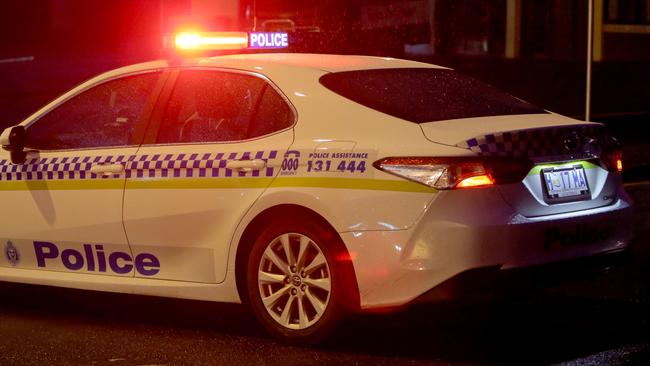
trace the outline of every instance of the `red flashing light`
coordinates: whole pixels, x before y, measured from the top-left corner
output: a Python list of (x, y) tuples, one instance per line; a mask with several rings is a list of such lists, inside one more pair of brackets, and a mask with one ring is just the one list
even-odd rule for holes
[(175, 45), (177, 49), (185, 51), (214, 50), (228, 50), (243, 49), (248, 46), (248, 34), (244, 32), (212, 32), (208, 33), (190, 32), (184, 32), (176, 35), (175, 40)]

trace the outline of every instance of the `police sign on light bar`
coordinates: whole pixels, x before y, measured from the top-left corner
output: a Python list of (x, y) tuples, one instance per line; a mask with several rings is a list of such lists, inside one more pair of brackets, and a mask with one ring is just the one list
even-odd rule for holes
[(264, 49), (283, 48), (288, 47), (288, 34), (283, 32), (256, 32), (252, 33), (238, 32), (211, 32), (207, 33), (199, 32), (184, 32), (176, 35), (175, 40), (175, 45), (177, 49), (187, 51), (214, 50), (232, 50), (249, 48), (252, 49)]
[(264, 32), (258, 32), (254, 33), (249, 33), (249, 48), (256, 49), (283, 48), (288, 47), (288, 34), (283, 32), (274, 32), (270, 33)]

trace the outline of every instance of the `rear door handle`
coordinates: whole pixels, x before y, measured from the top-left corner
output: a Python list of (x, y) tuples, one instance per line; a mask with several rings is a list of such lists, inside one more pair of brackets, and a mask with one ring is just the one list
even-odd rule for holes
[(121, 174), (124, 170), (124, 166), (120, 163), (100, 163), (96, 164), (93, 164), (90, 169), (90, 173), (105, 176), (117, 175)]
[(229, 160), (226, 164), (226, 168), (239, 171), (248, 172), (255, 170), (259, 170), (266, 167), (266, 161), (261, 159), (253, 159), (251, 160)]

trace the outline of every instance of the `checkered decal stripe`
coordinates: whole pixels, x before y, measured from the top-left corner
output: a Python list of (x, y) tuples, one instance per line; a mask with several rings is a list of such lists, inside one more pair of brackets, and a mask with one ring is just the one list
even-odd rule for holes
[(277, 158), (277, 151), (259, 151), (255, 152), (220, 153), (192, 154), (173, 154), (98, 156), (31, 159), (24, 164), (15, 165), (8, 160), (0, 160), (0, 181), (43, 180), (100, 179), (115, 178), (119, 176), (106, 176), (90, 173), (91, 166), (101, 163), (125, 163), (125, 178), (163, 178), (260, 177), (269, 177), (274, 176), (274, 167), (268, 167), (246, 173), (226, 168), (227, 162), (231, 160), (244, 160), (259, 159), (267, 161)]
[[(534, 158), (584, 155), (581, 158), (593, 157), (593, 151), (586, 149), (584, 143), (588, 141), (598, 141), (604, 134), (604, 129), (599, 125), (580, 125), (574, 126), (542, 128), (521, 130), (482, 135), (457, 144), (457, 146), (468, 149), (482, 156), (513, 157), (521, 157)], [(578, 146), (566, 148), (568, 139), (580, 141)]]

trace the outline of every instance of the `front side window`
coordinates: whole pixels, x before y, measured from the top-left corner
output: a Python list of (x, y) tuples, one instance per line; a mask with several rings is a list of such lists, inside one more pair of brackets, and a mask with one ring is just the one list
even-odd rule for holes
[(161, 143), (224, 142), (239, 141), (272, 133), (288, 127), (293, 123), (293, 116), (288, 105), (268, 83), (260, 78), (250, 75), (207, 70), (187, 70), (180, 73), (163, 118), (156, 142)]
[(27, 147), (40, 150), (53, 150), (128, 146), (133, 144), (131, 138), (137, 123), (142, 116), (144, 108), (161, 73), (156, 71), (144, 74), (139, 74), (109, 81), (93, 87), (73, 97), (40, 118), (27, 128)]

